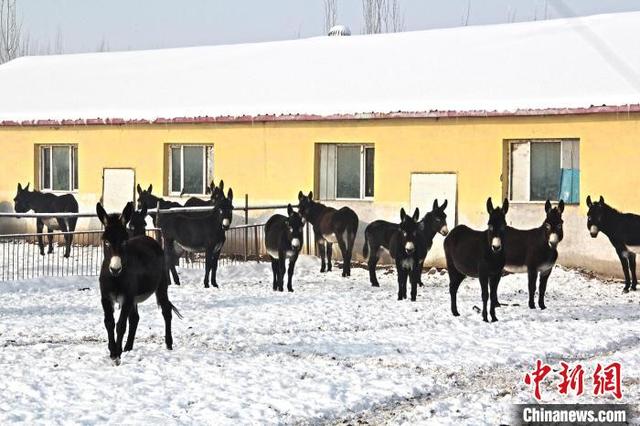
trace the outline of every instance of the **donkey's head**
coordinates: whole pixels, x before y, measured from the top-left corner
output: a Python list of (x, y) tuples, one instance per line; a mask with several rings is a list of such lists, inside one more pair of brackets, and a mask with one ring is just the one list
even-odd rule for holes
[(286, 221), (287, 227), (287, 238), (290, 242), (292, 248), (297, 251), (301, 250), (303, 239), (303, 232), (305, 223), (305, 219), (297, 212), (295, 212), (291, 204), (288, 204), (287, 211), (288, 217)]
[(548, 243), (551, 248), (556, 248), (559, 243), (563, 238), (563, 225), (562, 214), (564, 210), (564, 201), (560, 200), (557, 207), (552, 208), (551, 202), (547, 199), (545, 206), (546, 217), (543, 224)]
[(448, 234), (448, 229), (446, 219), (447, 216), (445, 212), (448, 202), (446, 198), (443, 204), (439, 206), (436, 198), (433, 203), (432, 210), (425, 215), (419, 224), (421, 230), (431, 234), (439, 233), (445, 236)]
[(104, 244), (104, 250), (105, 260), (108, 264), (108, 271), (112, 276), (117, 277), (123, 272), (126, 267), (127, 261), (127, 247), (128, 235), (126, 225), (130, 220), (133, 210), (133, 203), (129, 201), (121, 214), (107, 214), (101, 203), (97, 203), (96, 210), (99, 219), (104, 226), (104, 231), (102, 236), (102, 240)]
[(29, 189), (30, 183), (28, 183), (26, 187), (23, 188), (19, 182), (17, 188), (17, 193), (14, 199), (14, 208), (15, 212), (20, 213), (25, 213), (32, 209), (31, 204), (32, 196), (33, 192), (30, 192)]
[(219, 186), (216, 187), (213, 181), (212, 180), (207, 190), (207, 192), (210, 196), (210, 201), (214, 204), (224, 197), (224, 182), (225, 181), (221, 180)]
[(308, 219), (309, 210), (314, 205), (313, 196), (313, 192), (311, 191), (306, 195), (303, 194), (302, 191), (299, 191), (298, 198), (299, 202), (299, 206), (298, 210), (300, 214), (304, 217)]
[(413, 216), (407, 215), (403, 207), (401, 208), (400, 215), (401, 219), (400, 228), (401, 241), (406, 253), (410, 255), (416, 250), (418, 235), (420, 228), (418, 223), (419, 215), (419, 208), (415, 209)]
[(507, 199), (504, 200), (502, 207), (498, 207), (494, 208), (490, 196), (486, 202), (487, 211), (489, 215), (488, 227), (487, 231), (489, 243), (493, 252), (498, 252), (502, 250), (503, 246), (502, 244), (507, 225), (505, 217), (509, 207), (509, 203)]
[(149, 187), (145, 190), (142, 189), (138, 183), (136, 188), (138, 196), (137, 206), (139, 210), (142, 209), (144, 205), (147, 208), (155, 208), (159, 199), (151, 193), (153, 188), (150, 183)]
[(610, 207), (606, 204), (604, 199), (601, 195), (598, 202), (592, 202), (590, 195), (588, 195), (586, 201), (588, 207), (587, 218), (587, 227), (589, 231), (592, 238), (596, 238), (599, 232), (603, 227), (607, 211)]
[(134, 237), (135, 236), (145, 235), (146, 229), (146, 225), (147, 207), (143, 205), (142, 209), (133, 212), (130, 220), (128, 223), (128, 227)]
[(231, 188), (229, 188), (226, 198), (223, 193), (223, 195), (218, 197), (217, 201), (215, 202), (215, 206), (217, 211), (220, 215), (221, 221), (221, 225), (224, 230), (228, 230), (231, 225), (232, 220), (233, 208), (233, 192)]

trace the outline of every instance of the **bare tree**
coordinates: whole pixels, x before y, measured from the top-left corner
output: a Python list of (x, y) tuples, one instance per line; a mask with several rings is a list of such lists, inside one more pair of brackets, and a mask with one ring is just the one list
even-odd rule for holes
[(64, 48), (63, 37), (62, 32), (60, 27), (58, 27), (56, 31), (56, 37), (54, 43), (54, 51), (53, 49), (54, 54), (58, 55), (64, 53)]
[(108, 42), (105, 37), (104, 35), (96, 49), (97, 52), (105, 52), (110, 51), (109, 43)]
[(324, 16), (325, 34), (328, 34), (329, 30), (337, 23), (338, 8), (337, 7), (337, 0), (323, 0), (324, 12)]
[(24, 48), (22, 40), (22, 28), (17, 16), (16, 0), (0, 0), (0, 64), (9, 61), (19, 56)]
[(468, 0), (466, 12), (465, 16), (463, 20), (463, 26), (468, 26), (471, 12), (471, 0)]
[(400, 7), (399, 0), (362, 0), (364, 26), (363, 31), (366, 34), (373, 34), (387, 32), (399, 32), (404, 30), (404, 17)]

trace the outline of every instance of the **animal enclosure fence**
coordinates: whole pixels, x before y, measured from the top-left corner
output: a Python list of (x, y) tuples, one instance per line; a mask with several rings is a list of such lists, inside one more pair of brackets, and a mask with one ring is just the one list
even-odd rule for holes
[[(102, 229), (69, 232), (0, 234), (0, 281), (28, 279), (39, 277), (74, 276), (92, 276), (99, 275), (103, 256), (103, 249), (101, 239)], [(244, 213), (244, 224), (231, 227), (226, 233), (226, 242), (222, 249), (220, 261), (224, 263), (252, 260), (262, 261), (268, 258), (264, 241), (264, 223), (249, 224), (249, 210), (276, 210), (286, 208), (286, 205), (249, 206), (245, 196), (245, 205), (233, 209)], [(0, 213), (0, 221), (4, 218), (37, 218), (62, 217), (95, 218), (95, 213)], [(179, 268), (204, 268), (205, 262), (204, 253), (185, 253), (179, 260)], [(167, 209), (150, 209), (148, 213), (156, 217), (167, 214), (211, 211), (212, 207), (186, 207)], [(308, 224), (305, 229), (305, 245), (302, 251), (307, 254), (315, 254), (315, 246)], [(70, 257), (64, 258), (64, 237), (67, 233), (73, 235)], [(162, 233), (159, 228), (147, 229), (147, 235), (162, 242)], [(45, 254), (41, 256), (37, 238), (42, 236)], [(51, 235), (53, 239), (53, 252), (48, 254), (48, 239)]]

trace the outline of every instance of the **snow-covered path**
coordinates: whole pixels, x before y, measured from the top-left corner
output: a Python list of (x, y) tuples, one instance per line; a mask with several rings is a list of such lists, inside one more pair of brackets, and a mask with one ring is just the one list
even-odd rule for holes
[[(417, 302), (396, 301), (395, 273), (378, 272), (382, 288), (370, 288), (366, 271), (355, 267), (349, 280), (341, 278), (339, 269), (320, 275), (318, 260), (306, 256), (298, 261), (293, 294), (271, 292), (271, 265), (264, 263), (224, 265), (219, 271), (221, 289), (203, 289), (200, 270), (181, 270), (185, 286), (170, 288), (170, 298), (186, 318), (174, 321), (174, 351), (164, 350), (162, 316), (152, 301), (140, 306), (140, 323), (134, 351), (124, 355), (121, 367), (114, 367), (109, 359), (96, 278), (58, 278), (0, 284), (0, 371), (4, 385), (0, 387), (0, 423), (80, 422), (214, 424), (334, 422), (359, 417), (388, 422), (474, 424), (508, 422), (512, 402), (532, 402), (532, 393), (521, 380), (539, 357), (553, 365), (562, 360), (580, 361), (589, 369), (597, 362), (623, 362), (623, 402), (637, 402), (640, 377), (640, 294), (621, 295), (621, 284), (608, 284), (556, 267), (547, 290), (547, 311), (527, 309), (526, 275), (509, 275), (500, 282), (500, 300), (510, 305), (498, 310), (499, 323), (485, 324), (473, 307), (481, 305), (478, 281), (467, 279), (459, 289), (459, 318), (450, 315), (447, 275), (424, 275)], [(544, 401), (565, 401), (550, 384), (542, 390)], [(595, 399), (585, 395), (565, 400), (587, 402)]]

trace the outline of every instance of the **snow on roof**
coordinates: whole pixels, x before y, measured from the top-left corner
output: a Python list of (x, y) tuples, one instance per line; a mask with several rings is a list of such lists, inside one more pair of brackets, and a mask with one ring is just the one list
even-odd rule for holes
[(445, 111), (493, 111), (500, 113), (553, 108), (587, 108), (595, 105), (619, 106), (640, 104), (640, 11), (557, 20), (349, 37), (321, 37), (287, 41), (141, 51), (79, 54), (20, 58), (0, 66), (0, 121), (117, 119), (130, 120), (154, 120), (159, 118), (282, 115), (324, 116)]

